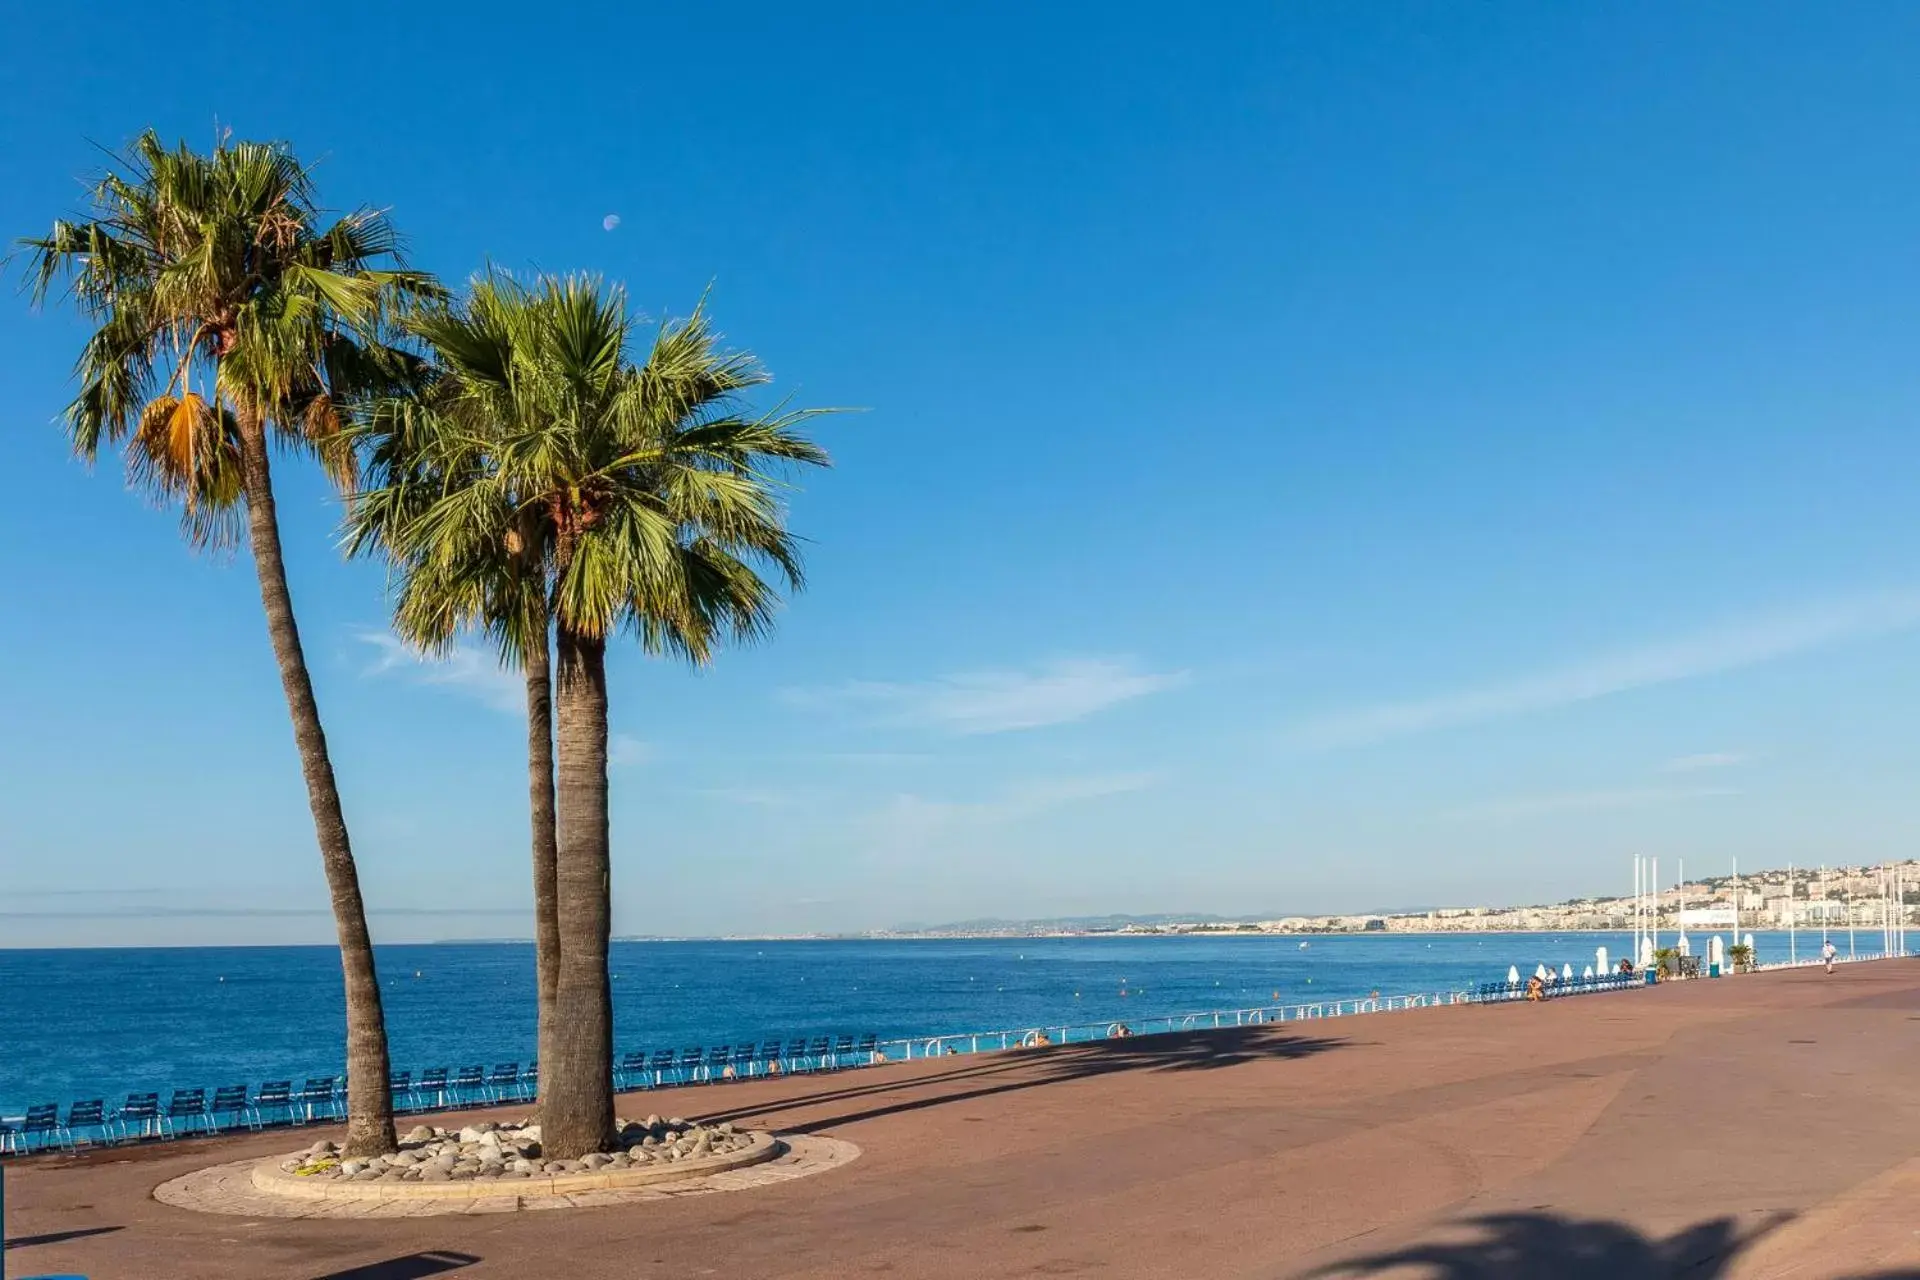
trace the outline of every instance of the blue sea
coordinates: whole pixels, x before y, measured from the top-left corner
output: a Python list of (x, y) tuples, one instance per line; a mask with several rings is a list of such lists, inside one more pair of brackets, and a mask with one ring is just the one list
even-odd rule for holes
[[(1626, 934), (1323, 935), (1306, 940), (1277, 936), (1104, 936), (1050, 939), (616, 942), (611, 962), (618, 1051), (871, 1032), (887, 1039), (1149, 1018), (1208, 1010), (1465, 989), (1541, 963), (1582, 972), (1602, 944), (1617, 958), (1630, 948)], [(337, 951), (326, 947), (0, 950), (0, 1115), (17, 1115), (32, 1103), (102, 1097), (114, 1102), (129, 1092), (339, 1074), (343, 1058), (343, 995)], [(480, 943), (381, 947), (378, 956), (395, 1069), (529, 1060), (535, 1054), (534, 963), (528, 944)], [(1785, 934), (1757, 937), (1763, 962), (1788, 958)], [(1800, 955), (1811, 956), (1819, 937), (1802, 933)]]

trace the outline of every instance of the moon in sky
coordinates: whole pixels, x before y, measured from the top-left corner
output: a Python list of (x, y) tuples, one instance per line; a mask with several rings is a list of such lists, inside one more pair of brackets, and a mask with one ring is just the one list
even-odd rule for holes
[(614, 230), (620, 225), (621, 220), (618, 214), (607, 214), (602, 221), (603, 230), (610, 232)]

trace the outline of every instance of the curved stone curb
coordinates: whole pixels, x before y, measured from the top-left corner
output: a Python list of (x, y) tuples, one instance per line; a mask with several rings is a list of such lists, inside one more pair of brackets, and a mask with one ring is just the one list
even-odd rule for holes
[[(382, 1193), (376, 1198), (294, 1195), (260, 1189), (253, 1179), (260, 1160), (240, 1161), (204, 1169), (161, 1184), (152, 1194), (158, 1202), (191, 1211), (261, 1218), (336, 1219), (416, 1217), (631, 1205), (757, 1188), (825, 1172), (856, 1160), (862, 1151), (855, 1144), (835, 1138), (797, 1135), (765, 1135), (770, 1156), (751, 1164), (720, 1168), (718, 1161), (687, 1169), (681, 1177), (664, 1181), (532, 1192), (530, 1183), (605, 1183), (617, 1175), (560, 1175), (550, 1178), (521, 1178), (480, 1185), (477, 1192), (457, 1196), (407, 1197), (392, 1192), (422, 1185), (409, 1183), (334, 1184)], [(266, 1163), (279, 1174), (276, 1156)], [(433, 1188), (474, 1184), (424, 1184)]]
[(413, 1200), (468, 1200), (509, 1194), (522, 1198), (562, 1195), (591, 1191), (616, 1191), (690, 1179), (764, 1163), (780, 1155), (782, 1146), (770, 1133), (751, 1132), (749, 1149), (718, 1156), (668, 1162), (639, 1169), (630, 1168), (613, 1171), (433, 1182), (379, 1181), (344, 1181), (297, 1176), (279, 1167), (280, 1156), (253, 1164), (250, 1180), (256, 1189), (269, 1194), (299, 1199), (362, 1201)]

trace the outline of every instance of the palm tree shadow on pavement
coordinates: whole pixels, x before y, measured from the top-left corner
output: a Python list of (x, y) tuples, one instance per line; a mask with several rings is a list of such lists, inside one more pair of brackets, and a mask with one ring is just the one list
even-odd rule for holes
[(852, 1104), (851, 1110), (775, 1126), (790, 1131), (811, 1132), (868, 1119), (1121, 1072), (1177, 1072), (1215, 1069), (1266, 1060), (1293, 1060), (1347, 1046), (1347, 1040), (1303, 1035), (1276, 1026), (1251, 1026), (1115, 1038), (1077, 1044), (1008, 1051), (945, 1072), (896, 1078), (865, 1085), (854, 1084), (708, 1116), (712, 1120), (761, 1118), (838, 1103)]
[(472, 1254), (443, 1250), (428, 1250), (320, 1276), (315, 1280), (422, 1280), (478, 1264), (483, 1260)]
[[(1743, 1231), (1732, 1217), (1707, 1220), (1664, 1238), (1643, 1234), (1625, 1223), (1532, 1211), (1478, 1216), (1449, 1225), (1444, 1238), (1425, 1240), (1397, 1249), (1341, 1261), (1304, 1273), (1313, 1280), (1353, 1280), (1376, 1275), (1436, 1280), (1666, 1280), (1670, 1277), (1704, 1280), (1730, 1276), (1737, 1258), (1764, 1236), (1791, 1220), (1794, 1215), (1780, 1212)], [(1920, 1280), (1920, 1271), (1904, 1270), (1852, 1275), (1851, 1280)], [(1459, 1238), (1452, 1229), (1465, 1227), (1475, 1234)]]

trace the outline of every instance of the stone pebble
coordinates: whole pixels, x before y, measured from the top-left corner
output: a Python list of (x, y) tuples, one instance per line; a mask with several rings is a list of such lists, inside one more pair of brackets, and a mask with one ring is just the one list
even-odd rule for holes
[(339, 1145), (323, 1139), (279, 1163), (287, 1173), (310, 1167), (310, 1177), (338, 1180), (442, 1181), (550, 1176), (621, 1169), (729, 1154), (751, 1146), (750, 1134), (729, 1122), (705, 1126), (652, 1114), (639, 1121), (615, 1121), (620, 1143), (615, 1149), (587, 1154), (579, 1160), (541, 1160), (540, 1126), (533, 1123), (503, 1125), (489, 1121), (452, 1130), (421, 1125), (406, 1131), (398, 1152), (369, 1158), (342, 1159)]

